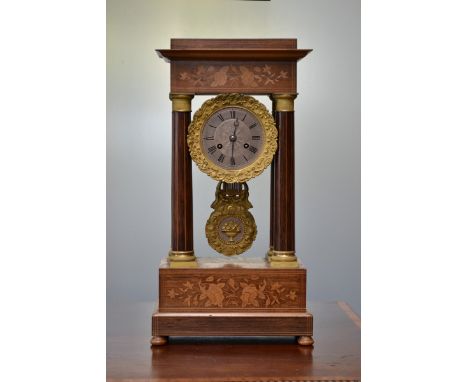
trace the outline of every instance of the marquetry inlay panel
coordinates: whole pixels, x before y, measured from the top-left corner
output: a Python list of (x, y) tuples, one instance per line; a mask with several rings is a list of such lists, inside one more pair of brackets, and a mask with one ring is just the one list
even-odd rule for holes
[(299, 311), (304, 312), (306, 308), (306, 273), (304, 268), (290, 269), (228, 268), (169, 269), (160, 268), (159, 295), (159, 311), (193, 311), (198, 312), (217, 311), (225, 311), (284, 312)]
[(222, 61), (214, 62), (196, 62), (176, 61), (171, 64), (171, 92), (184, 92), (198, 94), (213, 94), (238, 92), (255, 94), (256, 93), (261, 94), (275, 92), (296, 92), (296, 64), (291, 62), (233, 62), (227, 63)]

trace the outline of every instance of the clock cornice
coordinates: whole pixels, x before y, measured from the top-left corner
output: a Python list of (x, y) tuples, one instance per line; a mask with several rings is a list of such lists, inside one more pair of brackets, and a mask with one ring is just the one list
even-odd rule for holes
[(171, 49), (156, 49), (157, 54), (166, 61), (170, 63), (171, 69), (170, 93), (204, 94), (241, 93), (250, 94), (297, 93), (296, 72), (297, 62), (310, 53), (313, 49), (297, 49), (297, 39), (171, 39)]

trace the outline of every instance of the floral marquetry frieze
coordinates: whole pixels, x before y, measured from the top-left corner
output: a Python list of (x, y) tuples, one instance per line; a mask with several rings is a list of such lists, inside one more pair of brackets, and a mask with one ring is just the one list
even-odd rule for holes
[(164, 312), (164, 309), (194, 311), (221, 310), (234, 311), (238, 310), (269, 311), (293, 311), (305, 309), (304, 281), (302, 275), (298, 273), (299, 277), (291, 278), (280, 275), (246, 274), (239, 275), (227, 274), (208, 274), (204, 277), (189, 277), (177, 276), (170, 278), (166, 278), (162, 274), (160, 284), (160, 310)]
[(172, 64), (171, 77), (171, 92), (185, 92), (197, 94), (217, 94), (225, 92), (260, 93), (285, 92), (296, 92), (296, 70), (295, 65), (288, 63), (266, 62), (262, 63), (236, 62), (231, 63), (221, 62), (194, 63), (186, 62), (177, 62)]
[(224, 65), (216, 67), (213, 65), (197, 65), (191, 71), (179, 73), (179, 81), (187, 81), (191, 86), (204, 85), (216, 88), (226, 86), (227, 84), (238, 87), (243, 86), (254, 87), (273, 85), (289, 79), (290, 74), (285, 70), (279, 70), (277, 73), (271, 65), (265, 64), (261, 66), (251, 66), (241, 65), (237, 66), (231, 65)]
[(197, 280), (196, 284), (189, 281), (185, 282), (181, 288), (171, 289), (167, 292), (170, 299), (176, 299), (180, 301), (188, 307), (199, 305), (205, 307), (216, 306), (220, 308), (229, 306), (238, 307), (240, 306), (244, 308), (249, 306), (258, 307), (280, 306), (289, 301), (295, 301), (297, 298), (297, 290), (292, 289), (286, 290), (280, 282), (269, 283), (265, 279), (259, 280), (258, 278), (248, 279), (244, 279), (244, 281), (237, 281), (231, 277), (225, 282), (219, 277), (216, 281), (212, 275), (203, 280)]

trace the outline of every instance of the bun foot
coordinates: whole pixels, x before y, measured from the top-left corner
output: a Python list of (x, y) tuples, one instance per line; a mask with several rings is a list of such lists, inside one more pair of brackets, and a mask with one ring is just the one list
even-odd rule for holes
[(301, 336), (297, 337), (297, 343), (302, 346), (313, 346), (314, 342), (314, 341), (311, 336)]
[(154, 346), (161, 346), (167, 344), (168, 340), (168, 337), (166, 336), (153, 336), (151, 340), (151, 345)]

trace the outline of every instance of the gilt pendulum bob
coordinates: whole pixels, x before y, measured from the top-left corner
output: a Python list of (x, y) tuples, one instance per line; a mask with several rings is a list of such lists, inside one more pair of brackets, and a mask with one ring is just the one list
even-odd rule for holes
[[(170, 50), (158, 50), (158, 54), (171, 63), (172, 137), (172, 193), (171, 248), (168, 258), (163, 260), (159, 268), (159, 303), (152, 319), (152, 345), (164, 345), (170, 336), (296, 336), (299, 345), (312, 345), (313, 317), (306, 309), (306, 270), (295, 256), (294, 211), (294, 101), (296, 94), (296, 62), (311, 51), (297, 48), (296, 39), (242, 39), (236, 40), (200, 39), (172, 39)], [(205, 233), (209, 246), (224, 257), (196, 257), (193, 245), (192, 178), (192, 160), (198, 169), (217, 182), (211, 212), (205, 225)], [(257, 236), (257, 226), (251, 210), (248, 181), (262, 174), (267, 167), (271, 167), (270, 210), (270, 245), (265, 245), (266, 257), (245, 257), (244, 253), (250, 249)], [(216, 95), (205, 101), (191, 119), (191, 99), (198, 94)], [(250, 94), (268, 94), (273, 102), (273, 113)]]
[(235, 183), (231, 184), (223, 182), (219, 182), (216, 191), (216, 198), (211, 206), (214, 210), (211, 214), (206, 224), (205, 230), (209, 245), (215, 250), (220, 253), (227, 256), (238, 255), (244, 252), (250, 248), (257, 235), (257, 227), (253, 215), (247, 210), (253, 207), (248, 199), (248, 188), (247, 183)]

